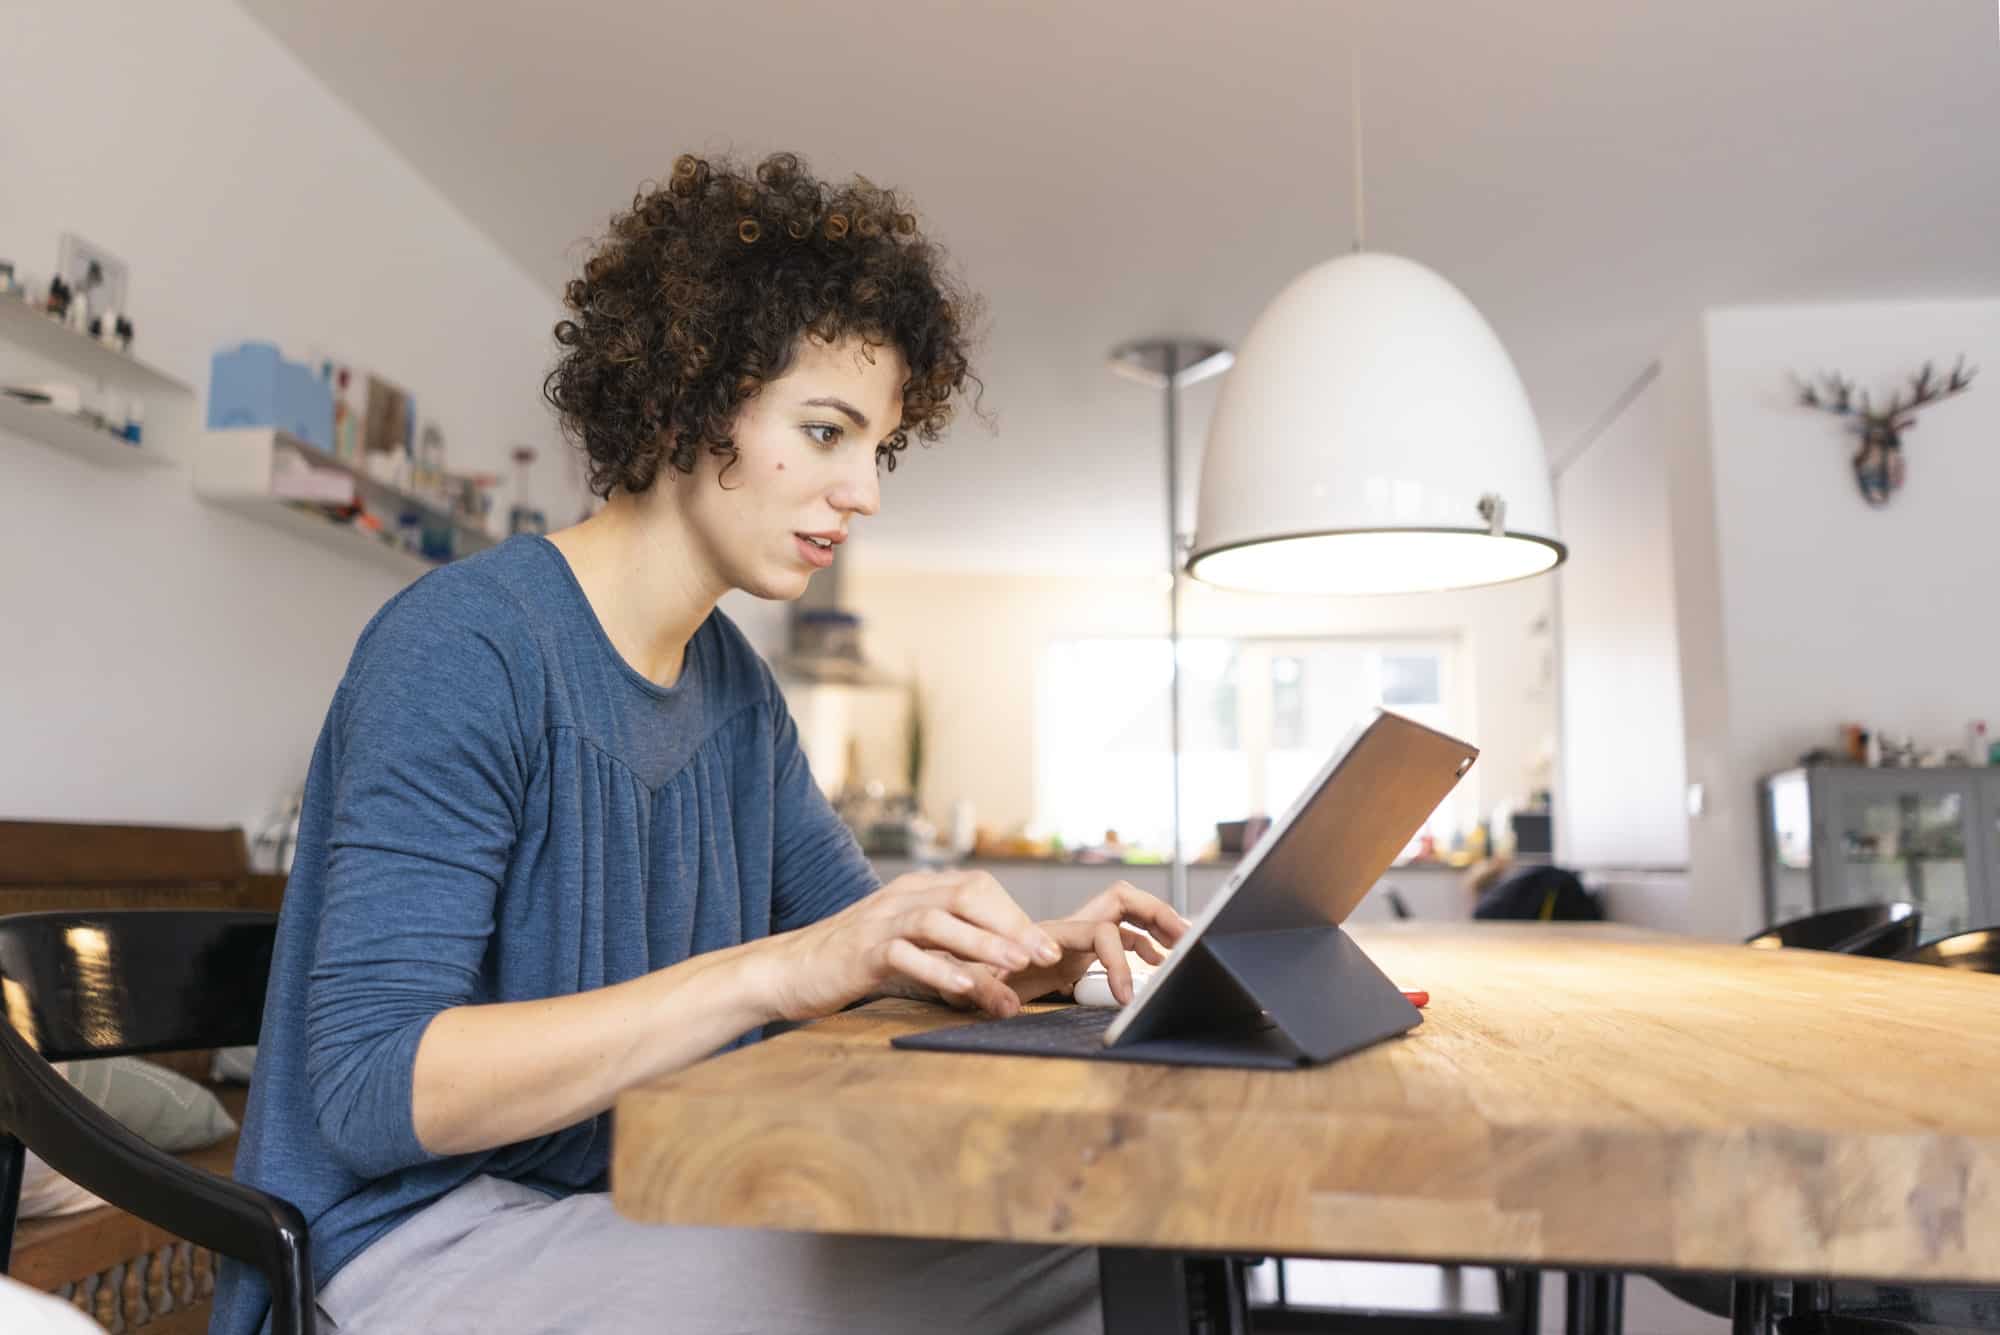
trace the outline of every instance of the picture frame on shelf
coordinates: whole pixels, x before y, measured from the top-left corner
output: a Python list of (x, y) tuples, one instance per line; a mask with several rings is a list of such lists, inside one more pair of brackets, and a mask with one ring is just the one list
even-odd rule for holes
[(383, 454), (408, 457), (414, 443), (415, 410), (413, 398), (406, 390), (376, 373), (368, 372), (364, 374), (363, 410), (361, 424), (361, 449), (364, 456)]

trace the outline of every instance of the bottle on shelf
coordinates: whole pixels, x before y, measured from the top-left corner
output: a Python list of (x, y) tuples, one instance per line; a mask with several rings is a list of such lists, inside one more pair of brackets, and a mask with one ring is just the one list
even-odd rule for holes
[(530, 485), (529, 470), (538, 453), (531, 447), (517, 447), (511, 452), (515, 466), (514, 497), (509, 516), (509, 534), (541, 534), (547, 531), (545, 512), (533, 503)]

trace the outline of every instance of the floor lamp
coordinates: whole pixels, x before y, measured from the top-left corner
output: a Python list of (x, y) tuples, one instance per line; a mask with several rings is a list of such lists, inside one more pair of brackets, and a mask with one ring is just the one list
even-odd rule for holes
[(1180, 641), (1179, 597), (1185, 547), (1180, 527), (1179, 430), (1179, 396), (1181, 389), (1229, 370), (1235, 355), (1218, 343), (1195, 339), (1151, 338), (1126, 343), (1113, 350), (1108, 361), (1113, 372), (1163, 392), (1164, 410), (1169, 590), (1169, 644), (1171, 663), (1169, 699), (1170, 783), (1172, 798), (1171, 846), (1168, 867), (1170, 904), (1184, 917), (1188, 911), (1188, 888), (1181, 834), (1181, 790), (1180, 769), (1182, 744), (1179, 653)]

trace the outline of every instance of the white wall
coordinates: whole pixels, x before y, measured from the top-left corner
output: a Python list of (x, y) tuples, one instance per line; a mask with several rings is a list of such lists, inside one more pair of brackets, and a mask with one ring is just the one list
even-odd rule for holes
[[(1723, 310), (1709, 315), (1708, 335), (1719, 531), (1730, 596), (1726, 602), (1733, 704), (1757, 721), (1749, 760), (1762, 767), (1784, 766), (1809, 747), (1834, 743), (1839, 722), (1852, 718), (1918, 736), (1928, 745), (1961, 743), (1967, 719), (2000, 715), (2000, 549), (1993, 542), (2000, 492), (2000, 301)], [(1905, 439), (1907, 481), (1884, 509), (1872, 509), (1860, 498), (1848, 465), (1853, 441), (1836, 418), (1797, 407), (1786, 389), (1790, 372), (1838, 368), (1882, 399), (1924, 360), (1950, 361), (1962, 352), (1992, 378), (1959, 397), (1922, 410)]]
[(1701, 811), (1690, 816), (1686, 927), (1695, 934), (1737, 940), (1755, 928), (1758, 912), (1756, 809), (1739, 756), (1738, 738), (1732, 729), (1728, 680), (1729, 649), (1723, 609), (1727, 593), (1721, 561), (1705, 321), (1688, 326), (1664, 351), (1659, 385), (1667, 418), (1667, 489), (1673, 539), (1674, 580), (1687, 777), (1691, 791), (1701, 794)]
[[(311, 77), (285, 49), (226, 0), (179, 0), (171, 6), (71, 0), (9, 8), (0, 109), (0, 255), (46, 277), (62, 231), (76, 231), (127, 261), (138, 354), (205, 392), (211, 351), (248, 336), (272, 338), (296, 353), (325, 348), (398, 379), (444, 428), (454, 469), (502, 471), (510, 444), (541, 445), (540, 497), (556, 522), (571, 518), (552, 426), (537, 397), (557, 305)], [(194, 500), (186, 466), (139, 474), (101, 469), (0, 434), (0, 606), (8, 642), (0, 667), (0, 816), (254, 824), (303, 774), (314, 736), (358, 630), (399, 580)]]
[(1881, 397), (1927, 359), (2000, 368), (2000, 300), (1723, 309), (1710, 312), (1703, 323), (1709, 418), (1705, 465), (1712, 475), (1717, 595), (1698, 611), (1719, 621), (1721, 653), (1711, 649), (1695, 688), (1712, 696), (1719, 675), (1724, 702), (1689, 700), (1689, 776), (1708, 782), (1708, 812), (1692, 826), (1696, 921), (1718, 935), (1742, 935), (1760, 921), (1754, 787), (1757, 777), (1815, 746), (1834, 745), (1844, 720), (1916, 735), (1923, 746), (1957, 746), (1971, 718), (2000, 719), (2000, 547), (1992, 541), (2000, 497), (2000, 388), (1994, 369), (1966, 395), (1925, 410), (1905, 439), (1907, 482), (1884, 509), (1870, 509), (1859, 495), (1847, 463), (1853, 444), (1836, 419), (1795, 405), (1790, 376), (1835, 369)]
[[(961, 797), (974, 803), (980, 823), (1003, 830), (1034, 817), (1036, 683), (1043, 651), (1052, 640), (1085, 636), (1165, 635), (1164, 576), (1008, 576), (871, 569), (864, 563), (849, 572), (845, 594), (850, 609), (861, 616), (869, 657), (899, 673), (916, 664), (926, 693), (927, 753), (924, 806), (938, 820)], [(1549, 770), (1556, 741), (1549, 582), (1533, 580), (1482, 590), (1417, 597), (1343, 600), (1227, 594), (1190, 582), (1183, 604), (1183, 631), (1189, 635), (1340, 635), (1457, 634), (1473, 670), (1464, 728), (1483, 754), (1465, 782), (1476, 811), (1503, 801), (1519, 803)], [(899, 775), (899, 701), (860, 701), (850, 717), (864, 736), (863, 762), (873, 778)], [(813, 756), (816, 773), (837, 773), (838, 755)]]
[(1564, 861), (1589, 866), (1681, 867), (1687, 860), (1684, 745), (1670, 516), (1667, 495), (1669, 392), (1656, 375), (1556, 482), (1560, 524), (1572, 557), (1559, 572), (1563, 750), (1561, 844)]
[[(1926, 359), (2000, 366), (2000, 300), (1713, 309), (1663, 349), (1658, 377), (1560, 482), (1562, 518), (1575, 560), (1563, 573), (1565, 797), (1570, 809), (1568, 857), (1585, 864), (1651, 861), (1626, 850), (1651, 846), (1668, 854), (1686, 798), (1669, 783), (1680, 763), (1703, 808), (1685, 821), (1687, 878), (1631, 878), (1619, 888), (1629, 915), (1723, 939), (1741, 938), (1764, 923), (1756, 786), (1759, 777), (1835, 740), (1844, 721), (1916, 735), (1925, 746), (1957, 746), (1969, 718), (2000, 718), (2000, 550), (1989, 540), (2000, 489), (2000, 394), (1989, 383), (1923, 413), (1906, 439), (1907, 483), (1883, 510), (1861, 500), (1848, 464), (1854, 441), (1835, 418), (1797, 406), (1792, 376), (1837, 369), (1880, 398)], [(1680, 746), (1664, 733), (1677, 712)]]

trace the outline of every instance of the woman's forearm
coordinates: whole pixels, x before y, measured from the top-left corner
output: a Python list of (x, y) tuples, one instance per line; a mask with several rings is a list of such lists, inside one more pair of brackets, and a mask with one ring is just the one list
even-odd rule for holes
[(540, 1000), (457, 1007), (440, 1013), (428, 1025), (418, 1046), (413, 1072), (412, 1113), (417, 1140), (434, 1155), (469, 1153), (527, 1140), (583, 1121), (609, 1108), (620, 1091), (640, 1081), (688, 1066), (774, 1017), (768, 1007), (758, 949), (763, 941), (704, 954), (630, 981), (582, 993)]

